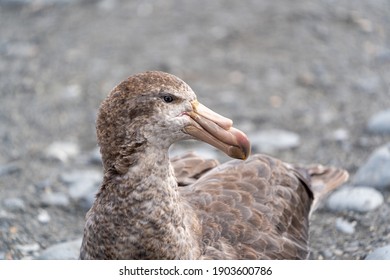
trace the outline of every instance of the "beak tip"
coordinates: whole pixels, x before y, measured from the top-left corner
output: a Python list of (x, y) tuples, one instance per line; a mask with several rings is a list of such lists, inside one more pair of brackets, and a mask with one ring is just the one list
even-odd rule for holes
[(239, 158), (243, 160), (246, 160), (249, 156), (251, 152), (251, 145), (248, 137), (242, 132), (238, 130), (234, 129), (234, 134), (236, 137), (238, 146), (236, 147), (238, 148), (241, 155)]

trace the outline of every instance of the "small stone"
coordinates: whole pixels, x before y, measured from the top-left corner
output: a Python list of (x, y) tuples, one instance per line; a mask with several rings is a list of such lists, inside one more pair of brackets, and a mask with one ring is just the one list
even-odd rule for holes
[(366, 185), (374, 187), (380, 189), (385, 189), (390, 187), (390, 143), (389, 143), (375, 150), (370, 156), (366, 163), (361, 166), (356, 173), (352, 181), (354, 185)]
[(349, 138), (349, 134), (348, 130), (340, 128), (333, 131), (330, 136), (331, 140), (337, 141), (339, 142), (343, 142), (348, 140)]
[(348, 244), (348, 245), (344, 247), (344, 250), (347, 252), (356, 252), (358, 251), (360, 247), (359, 248), (359, 243), (358, 241), (354, 241)]
[(40, 255), (36, 258), (38, 259), (43, 260), (76, 260), (79, 258), (79, 254), (82, 240), (81, 238), (75, 240), (61, 243), (53, 245), (42, 251)]
[(49, 214), (46, 210), (42, 209), (41, 210), (40, 208), (39, 213), (37, 217), (38, 221), (43, 224), (46, 224), (50, 222), (51, 218)]
[(47, 178), (34, 184), (35, 187), (40, 190), (44, 190), (48, 188), (52, 185), (53, 181), (51, 178)]
[(390, 260), (390, 245), (386, 245), (386, 246), (375, 249), (374, 251), (370, 253), (366, 256), (365, 260)]
[(297, 84), (304, 87), (312, 87), (315, 85), (316, 81), (316, 77), (310, 72), (306, 72), (299, 74), (296, 79)]
[(0, 165), (0, 176), (7, 175), (20, 171), (21, 168), (17, 165), (13, 163), (8, 163), (10, 164)]
[(3, 203), (6, 208), (11, 211), (25, 211), (26, 205), (25, 207), (25, 202), (21, 199), (16, 197), (14, 198), (7, 198), (3, 200)]
[(350, 222), (341, 218), (337, 218), (336, 221), (335, 226), (336, 224), (336, 229), (337, 229), (342, 232), (348, 234), (353, 234), (355, 231), (356, 222)]
[(33, 244), (17, 245), (16, 244), (16, 249), (17, 249), (22, 252), (20, 253), (26, 254), (38, 251), (39, 249), (40, 251), (40, 245), (37, 243), (31, 243)]
[(334, 255), (339, 256), (343, 255), (343, 251), (340, 249), (334, 249), (333, 251)]
[(282, 150), (291, 149), (300, 146), (300, 136), (297, 134), (289, 131), (276, 129), (270, 129), (268, 130), (264, 130), (254, 134), (250, 135), (251, 143), (252, 141), (252, 146), (256, 151), (265, 152), (273, 152), (277, 150)]
[(6, 54), (11, 57), (20, 57), (31, 58), (36, 56), (39, 52), (39, 48), (35, 45), (29, 43), (19, 42), (15, 42), (17, 43), (12, 43), (7, 46)]
[(373, 94), (379, 91), (379, 90), (381, 86), (381, 81), (379, 77), (375, 76), (370, 76), (362, 78), (356, 82), (353, 86), (354, 89), (359, 91), (363, 93), (369, 94)]
[(54, 142), (46, 149), (45, 153), (46, 157), (64, 162), (68, 161), (71, 158), (79, 154), (79, 148), (77, 144), (72, 142)]
[(59, 193), (44, 193), (41, 198), (41, 201), (42, 205), (47, 206), (60, 206), (65, 207), (69, 206), (70, 201), (69, 200), (68, 196), (63, 193), (57, 192)]
[(370, 132), (380, 134), (390, 134), (390, 110), (386, 110), (378, 113), (371, 117), (368, 123), (367, 127)]
[(96, 148), (90, 152), (89, 159), (88, 161), (93, 164), (97, 164), (101, 165), (102, 163), (101, 155), (100, 150), (100, 148), (98, 147)]
[(324, 249), (324, 251), (322, 251), (322, 253), (326, 259), (331, 259), (333, 258), (333, 254), (331, 250), (329, 249)]
[(372, 188), (368, 187), (356, 187), (346, 186), (333, 193), (328, 199), (326, 204), (329, 209), (335, 211), (339, 211), (350, 210), (360, 212), (367, 212), (375, 209), (382, 205), (384, 201), (383, 195), (378, 191)]
[(62, 98), (65, 100), (78, 100), (81, 96), (81, 94), (82, 90), (80, 85), (76, 84), (70, 84), (72, 85), (68, 85), (62, 92)]
[(69, 187), (69, 194), (72, 198), (77, 200), (86, 197), (90, 196), (91, 193), (95, 193), (102, 180), (103, 175), (99, 171), (92, 169), (88, 170), (80, 170), (68, 172), (61, 175), (61, 180), (65, 182)]

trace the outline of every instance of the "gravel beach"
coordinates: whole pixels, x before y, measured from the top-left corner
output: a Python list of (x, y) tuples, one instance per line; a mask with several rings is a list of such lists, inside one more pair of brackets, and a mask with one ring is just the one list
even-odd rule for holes
[[(251, 1), (213, 0), (184, 1), (58, 0), (0, 0), (0, 259), (76, 259), (86, 215), (102, 177), (100, 157), (96, 142), (95, 121), (99, 104), (114, 86), (131, 75), (146, 70), (161, 70), (177, 75), (192, 87), (201, 102), (221, 114), (234, 120), (235, 125), (252, 139), (253, 152), (267, 153), (288, 162), (305, 164), (316, 163), (341, 167), (350, 172), (350, 180), (340, 189), (333, 193), (311, 217), (311, 259), (390, 259), (390, 0)], [(222, 162), (229, 159), (205, 144), (190, 141), (177, 144), (172, 150), (172, 154), (193, 150), (207, 157), (216, 157)]]

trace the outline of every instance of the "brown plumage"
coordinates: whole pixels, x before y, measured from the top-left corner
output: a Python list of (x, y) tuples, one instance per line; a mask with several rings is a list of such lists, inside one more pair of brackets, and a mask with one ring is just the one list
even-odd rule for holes
[[(244, 133), (232, 127), (232, 122), (201, 105), (188, 85), (173, 75), (155, 71), (133, 75), (115, 88), (101, 105), (97, 121), (97, 136), (101, 150), (105, 175), (95, 202), (87, 215), (80, 255), (80, 259), (305, 259), (308, 255), (308, 225), (313, 203), (347, 180), (349, 173), (340, 169), (318, 165), (306, 167), (296, 167), (268, 156), (258, 154), (248, 157), (251, 145)], [(176, 141), (194, 138), (206, 142), (218, 148), (230, 156), (238, 159), (221, 164), (214, 160), (205, 160), (191, 153), (169, 160), (168, 149)]]

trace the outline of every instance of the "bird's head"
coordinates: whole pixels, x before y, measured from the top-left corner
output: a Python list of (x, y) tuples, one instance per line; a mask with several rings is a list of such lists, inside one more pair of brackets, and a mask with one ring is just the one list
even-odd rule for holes
[(246, 134), (232, 127), (233, 121), (218, 114), (199, 103), (194, 92), (185, 82), (173, 75), (157, 71), (149, 71), (132, 76), (115, 87), (102, 104), (99, 111), (97, 122), (97, 135), (105, 166), (109, 164), (108, 160), (121, 156), (125, 156), (128, 147), (135, 149), (143, 144), (148, 143), (162, 149), (166, 149), (175, 142), (187, 139), (197, 139), (207, 143), (217, 148), (233, 158), (246, 159), (250, 152), (250, 144)]

